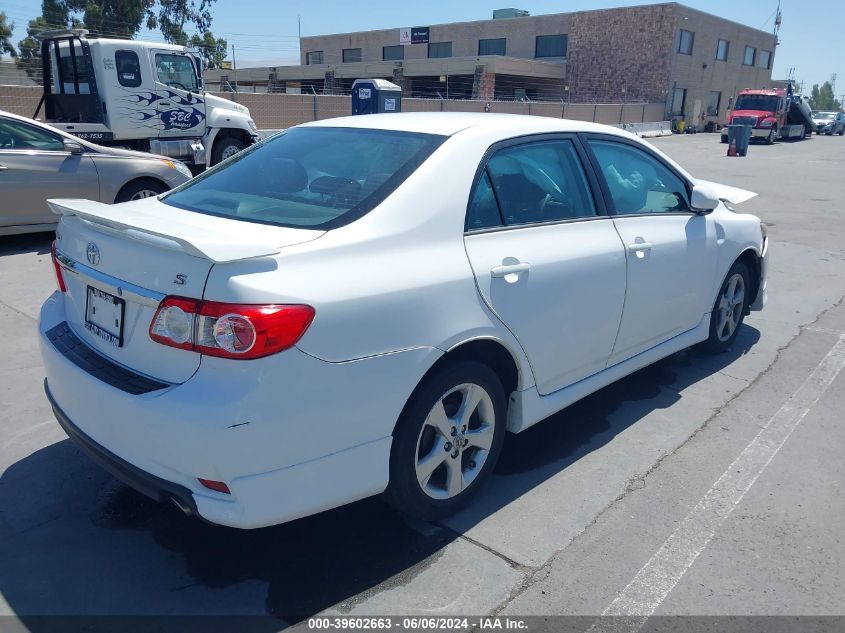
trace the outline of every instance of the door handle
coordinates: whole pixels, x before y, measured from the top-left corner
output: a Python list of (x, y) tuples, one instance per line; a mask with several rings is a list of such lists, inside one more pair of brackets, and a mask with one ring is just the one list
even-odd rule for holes
[(526, 262), (521, 262), (521, 263), (502, 265), (491, 268), (491, 276), (495, 278), (503, 278), (509, 275), (517, 275), (521, 273), (526, 272), (530, 269), (530, 264)]
[(645, 257), (648, 251), (652, 250), (652, 244), (648, 242), (636, 242), (627, 246), (628, 251), (634, 254), (636, 257), (641, 259)]

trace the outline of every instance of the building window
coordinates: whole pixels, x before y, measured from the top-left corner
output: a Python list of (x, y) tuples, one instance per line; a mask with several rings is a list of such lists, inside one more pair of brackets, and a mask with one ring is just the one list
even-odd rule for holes
[(755, 62), (756, 52), (756, 48), (749, 46), (745, 46), (744, 52), (743, 65), (749, 66), (753, 66)]
[(681, 29), (680, 34), (678, 48), (677, 52), (681, 54), (691, 55), (693, 50), (694, 40), (694, 34), (693, 32)]
[(344, 63), (359, 62), (362, 60), (362, 48), (350, 48), (348, 49), (343, 49), (342, 54), (342, 60)]
[(771, 51), (761, 50), (759, 55), (758, 62), (759, 67), (766, 69), (769, 69), (771, 64)]
[(729, 46), (730, 44), (728, 40), (719, 39), (717, 43), (715, 59), (719, 61), (727, 61), (729, 52)]
[(480, 39), (478, 45), (478, 55), (499, 55), (504, 56), (506, 53), (506, 38), (498, 38), (496, 39)]
[(709, 93), (709, 97), (707, 109), (707, 116), (718, 116), (719, 114), (721, 99), (721, 92), (717, 91), (712, 91)]
[(535, 58), (545, 58), (566, 57), (567, 53), (567, 35), (562, 34), (560, 35), (542, 35), (536, 36), (535, 53)]
[(306, 53), (306, 65), (316, 65), (323, 64), (323, 51), (311, 51)]
[(683, 116), (686, 97), (686, 89), (680, 88), (675, 88), (673, 92), (671, 108), (671, 116)]
[(139, 87), (142, 82), (139, 59), (136, 53), (132, 51), (123, 50), (115, 52), (115, 63), (118, 79), (121, 86), (128, 87)]
[(432, 42), (428, 44), (428, 58), (447, 58), (452, 57), (452, 41), (447, 42)]
[(404, 59), (404, 51), (405, 47), (402, 45), (394, 45), (390, 46), (383, 46), (383, 61), (400, 61)]

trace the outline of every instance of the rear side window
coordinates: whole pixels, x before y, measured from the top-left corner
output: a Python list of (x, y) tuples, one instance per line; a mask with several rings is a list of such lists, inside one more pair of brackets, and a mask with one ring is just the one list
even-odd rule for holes
[(137, 87), (141, 85), (142, 81), (138, 56), (134, 51), (115, 51), (115, 63), (118, 80), (121, 86), (128, 87)]
[(218, 216), (289, 227), (329, 229), (346, 224), (362, 216), (386, 198), (445, 140), (444, 136), (370, 129), (318, 127), (302, 127), (289, 130), (234, 156), (222, 167), (197, 177), (181, 189), (163, 198), (164, 203), (177, 207)]
[(616, 214), (634, 214), (680, 212), (685, 212), (690, 210), (686, 183), (660, 161), (646, 152), (626, 144), (616, 142), (592, 140), (589, 144), (595, 154), (598, 164), (607, 184)]
[(509, 147), (496, 152), (489, 160), (487, 169), (506, 225), (515, 225), (593, 217), (597, 214), (586, 176), (573, 144), (567, 140), (553, 140)]
[(500, 226), (502, 222), (498, 207), (490, 181), (489, 176), (485, 170), (478, 182), (470, 202), (468, 213), (467, 226), (467, 230), (478, 230)]

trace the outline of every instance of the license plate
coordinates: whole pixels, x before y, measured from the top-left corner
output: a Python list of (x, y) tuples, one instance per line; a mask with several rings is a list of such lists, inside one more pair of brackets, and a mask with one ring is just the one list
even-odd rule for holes
[(88, 285), (87, 292), (85, 328), (103, 340), (118, 347), (122, 347), (123, 337), (123, 325), (125, 305), (125, 300)]

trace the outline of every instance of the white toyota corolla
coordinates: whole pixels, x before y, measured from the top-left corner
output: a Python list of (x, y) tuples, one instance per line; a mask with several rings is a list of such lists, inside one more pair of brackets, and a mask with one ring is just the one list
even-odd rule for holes
[(755, 194), (695, 179), (662, 153), (627, 132), (599, 125), (547, 118), (503, 115), (408, 113), (341, 118), (296, 127), (251, 148), (168, 194), (115, 207), (85, 200), (52, 200), (52, 209), (61, 215), (53, 251), (58, 289), (43, 305), (39, 322), (48, 396), (62, 428), (106, 468), (138, 490), (211, 522), (248, 529), (282, 522), (383, 492), (406, 515), (430, 519), (455, 511), (473, 496), (493, 469), (507, 431), (520, 432), (588, 394), (652, 362), (697, 343), (717, 353), (731, 345), (748, 310), (762, 309), (765, 301), (767, 236), (758, 218), (730, 208)]

